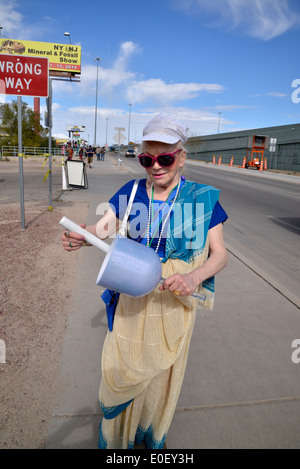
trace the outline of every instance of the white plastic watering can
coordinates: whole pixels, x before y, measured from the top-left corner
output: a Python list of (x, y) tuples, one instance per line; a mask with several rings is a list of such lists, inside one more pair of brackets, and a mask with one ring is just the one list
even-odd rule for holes
[(96, 284), (127, 295), (135, 297), (145, 296), (152, 291), (157, 286), (161, 279), (162, 272), (160, 258), (154, 250), (125, 237), (121, 236), (117, 236), (110, 245), (90, 233), (64, 216), (59, 223), (67, 229), (83, 236), (86, 241), (106, 253), (106, 255), (97, 278)]
[[(117, 236), (113, 241), (111, 245), (103, 241), (64, 216), (59, 223), (68, 230), (74, 232), (83, 236), (86, 241), (106, 253), (106, 255), (98, 275), (96, 284), (117, 292), (136, 297), (144, 296), (151, 292), (159, 283), (163, 283), (161, 263), (159, 256), (154, 250), (123, 236)], [(204, 301), (206, 297), (200, 294), (193, 294), (192, 296)]]

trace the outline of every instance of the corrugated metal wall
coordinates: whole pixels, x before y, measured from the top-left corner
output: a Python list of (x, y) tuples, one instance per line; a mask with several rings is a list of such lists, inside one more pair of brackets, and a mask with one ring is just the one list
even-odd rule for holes
[(232, 156), (234, 157), (234, 165), (242, 165), (243, 159), (247, 153), (249, 137), (256, 135), (260, 135), (267, 136), (271, 138), (277, 138), (277, 144), (275, 153), (269, 152), (269, 145), (263, 156), (267, 158), (268, 168), (300, 172), (300, 124), (294, 124), (292, 125), (254, 129), (243, 131), (189, 138), (185, 146), (188, 152), (188, 158), (204, 161), (212, 162), (214, 154), (217, 161), (222, 155), (222, 164), (229, 164)]

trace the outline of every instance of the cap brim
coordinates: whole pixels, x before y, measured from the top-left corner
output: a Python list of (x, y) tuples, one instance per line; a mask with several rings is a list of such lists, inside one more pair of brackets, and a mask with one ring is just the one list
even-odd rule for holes
[(174, 144), (178, 142), (179, 142), (180, 138), (163, 134), (155, 133), (151, 133), (142, 137), (142, 141), (155, 141), (170, 144)]

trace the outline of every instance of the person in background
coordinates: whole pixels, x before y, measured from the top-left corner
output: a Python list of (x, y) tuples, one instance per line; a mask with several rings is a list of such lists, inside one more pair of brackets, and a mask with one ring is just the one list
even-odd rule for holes
[(71, 160), (73, 156), (73, 149), (71, 143), (72, 142), (68, 142), (65, 152), (66, 155), (68, 160)]
[(101, 161), (104, 161), (105, 153), (105, 147), (102, 147), (100, 153), (101, 157)]
[[(100, 405), (104, 416), (100, 424), (99, 447), (105, 449), (132, 448), (144, 442), (148, 449), (160, 449), (164, 447), (166, 436), (174, 414), (184, 378), (190, 343), (198, 306), (212, 311), (214, 302), (214, 276), (227, 265), (227, 253), (223, 238), (223, 222), (228, 218), (219, 201), (219, 189), (187, 180), (182, 174), (186, 157), (185, 143), (187, 139), (187, 130), (184, 124), (165, 114), (159, 114), (146, 125), (143, 134), (141, 151), (138, 158), (147, 175), (139, 181), (129, 220), (130, 224), (129, 236), (134, 240), (156, 251), (161, 260), (163, 283), (146, 296), (137, 298), (121, 294), (117, 306), (112, 330), (107, 332), (102, 354), (102, 377), (99, 394)], [(111, 207), (97, 224), (87, 227), (89, 231), (103, 240), (118, 230), (129, 200), (134, 181), (128, 181), (110, 200)], [(74, 251), (87, 244), (81, 236), (71, 232), (63, 232), (62, 243), (65, 251)], [(206, 298), (203, 304), (190, 295), (201, 292)], [(135, 206), (144, 208), (138, 214)]]
[(86, 152), (86, 155), (88, 159), (88, 162), (89, 168), (92, 168), (93, 158), (94, 154), (94, 150), (90, 144)]
[(96, 148), (95, 152), (97, 157), (97, 161), (100, 161), (100, 157), (101, 149), (99, 145), (96, 147)]

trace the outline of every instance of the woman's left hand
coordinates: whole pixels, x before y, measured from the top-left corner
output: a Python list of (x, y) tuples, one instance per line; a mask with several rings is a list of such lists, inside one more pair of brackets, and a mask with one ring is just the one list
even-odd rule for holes
[[(83, 246), (87, 245), (87, 244), (84, 238), (80, 235), (74, 232), (72, 232), (65, 230), (62, 235), (62, 244), (65, 250), (69, 252), (80, 249)], [(86, 228), (86, 224), (81, 224), (80, 227), (85, 228)]]
[(180, 274), (176, 273), (166, 279), (163, 284), (158, 288), (161, 290), (165, 290), (167, 289), (172, 292), (177, 296), (188, 296), (194, 293), (197, 289), (198, 285), (194, 279), (192, 272), (187, 274)]

